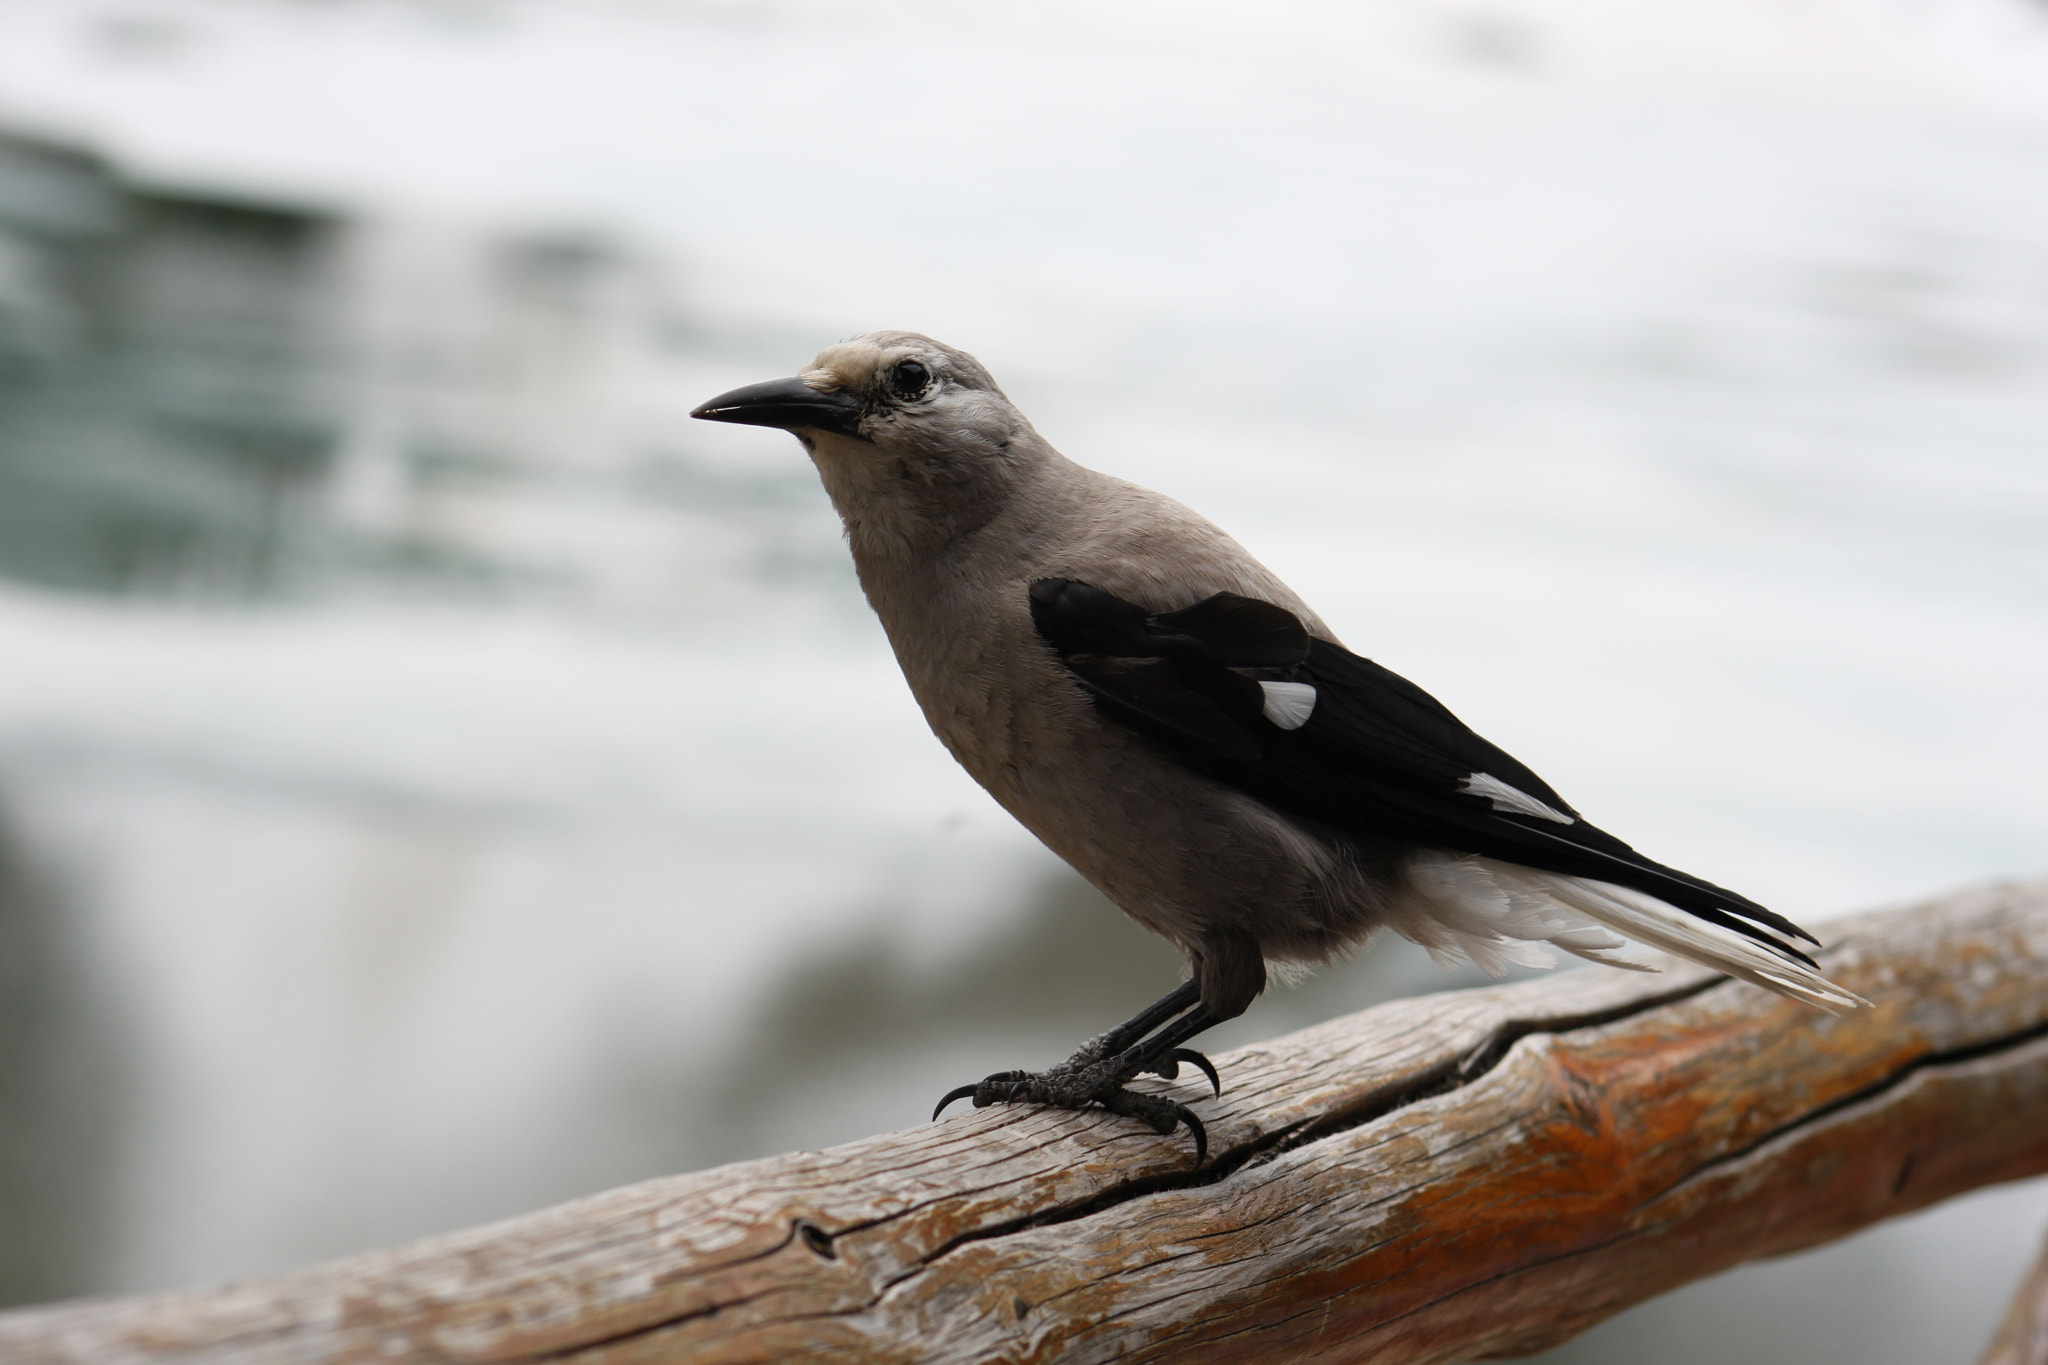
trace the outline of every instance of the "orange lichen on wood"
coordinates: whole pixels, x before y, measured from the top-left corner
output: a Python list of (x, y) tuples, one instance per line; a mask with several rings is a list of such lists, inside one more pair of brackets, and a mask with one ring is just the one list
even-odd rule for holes
[(2048, 884), (1987, 889), (1834, 925), (1826, 970), (1875, 1006), (1837, 1019), (1680, 963), (1654, 978), (1591, 970), (1513, 986), (1403, 1001), (1220, 1058), (1226, 1096), (1201, 1103), (1215, 1156), (1207, 1171), (1189, 1173), (1187, 1144), (1107, 1115), (997, 1108), (844, 1146), (644, 1183), (481, 1229), (221, 1289), (0, 1313), (0, 1356), (53, 1362), (521, 1360), (772, 1362), (823, 1355), (853, 1361), (1453, 1361), (1538, 1350), (1642, 1299), (1748, 1259), (1805, 1248), (1983, 1184), (2048, 1171)]

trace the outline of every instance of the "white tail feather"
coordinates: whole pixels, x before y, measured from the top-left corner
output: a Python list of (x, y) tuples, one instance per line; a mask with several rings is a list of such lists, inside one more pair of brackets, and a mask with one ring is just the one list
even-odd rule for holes
[(1591, 961), (1634, 970), (1656, 970), (1652, 965), (1620, 956), (1631, 940), (1694, 961), (1838, 1015), (1868, 1003), (1817, 972), (1740, 933), (1709, 922), (1639, 891), (1594, 879), (1543, 872), (1482, 857), (1444, 854), (1423, 857), (1410, 866), (1413, 895), (1389, 910), (1391, 927), (1425, 948), (1443, 966), (1467, 958), (1491, 975), (1503, 975), (1506, 964), (1554, 966), (1546, 944)]
[(1495, 872), (1522, 881), (1632, 939), (1713, 968), (1838, 1015), (1870, 1002), (1828, 981), (1821, 973), (1774, 951), (1749, 936), (1702, 919), (1643, 892), (1594, 879), (1560, 875), (1498, 863)]
[(1411, 866), (1410, 883), (1415, 895), (1388, 910), (1393, 929), (1425, 948), (1440, 965), (1449, 967), (1468, 959), (1492, 976), (1503, 976), (1508, 964), (1541, 969), (1557, 964), (1551, 947), (1594, 961), (1639, 970), (1655, 969), (1615, 955), (1629, 947), (1625, 939), (1552, 898), (1503, 884), (1480, 859), (1440, 855), (1420, 859)]

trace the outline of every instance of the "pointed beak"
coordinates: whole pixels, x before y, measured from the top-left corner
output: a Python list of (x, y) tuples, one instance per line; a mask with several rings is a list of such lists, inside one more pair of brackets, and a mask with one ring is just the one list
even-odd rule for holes
[(690, 415), (698, 419), (772, 427), (787, 430), (812, 429), (859, 437), (858, 420), (862, 408), (859, 400), (851, 395), (818, 391), (794, 376), (745, 386), (721, 395), (695, 408)]

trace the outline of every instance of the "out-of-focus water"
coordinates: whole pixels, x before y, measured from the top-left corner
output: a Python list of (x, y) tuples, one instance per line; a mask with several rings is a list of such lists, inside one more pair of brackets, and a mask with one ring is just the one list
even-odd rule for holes
[[(923, 726), (852, 583), (825, 500), (786, 436), (686, 422), (691, 404), (871, 327), (914, 326), (976, 351), (1063, 450), (1207, 511), (1303, 590), (1354, 647), (1417, 679), (1633, 843), (1809, 920), (2048, 863), (2048, 727), (2048, 19), (2015, 3), (1615, 6), (1427, 3), (1174, 8), (118, 4), (24, 0), (0, 12), (0, 121), (35, 135), (0, 166), (0, 917), (11, 997), (0, 1197), (65, 1254), (6, 1274), (14, 1297), (158, 1286), (260, 1271), (503, 1214), (626, 1179), (915, 1123), (938, 1091), (997, 1066), (1048, 1059), (1174, 978), (1171, 955), (1098, 903), (955, 770)], [(1741, 1272), (1658, 1302), (1565, 1349), (1572, 1359), (1967, 1360), (2048, 1217), (2048, 1189), (1998, 1189), (1812, 1256)], [(1234, 1024), (1238, 1042), (1445, 979), (1386, 944)]]

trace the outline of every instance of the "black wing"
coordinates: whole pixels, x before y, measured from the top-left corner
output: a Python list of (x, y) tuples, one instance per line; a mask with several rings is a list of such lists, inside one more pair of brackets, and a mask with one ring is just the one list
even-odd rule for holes
[[(1106, 715), (1169, 745), (1184, 762), (1276, 807), (1342, 829), (1402, 836), (1421, 845), (1479, 854), (1541, 870), (1608, 881), (1643, 891), (1812, 966), (1810, 958), (1757, 931), (1758, 924), (1813, 942), (1805, 930), (1744, 897), (1651, 860), (1586, 821), (1534, 772), (1471, 730), (1429, 694), (1374, 662), (1310, 635), (1295, 616), (1276, 606), (1225, 592), (1177, 613), (1153, 614), (1106, 591), (1073, 580), (1047, 579), (1029, 588), (1034, 624)], [(1288, 728), (1269, 718), (1265, 683), (1306, 683), (1316, 690), (1307, 719)]]

